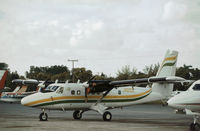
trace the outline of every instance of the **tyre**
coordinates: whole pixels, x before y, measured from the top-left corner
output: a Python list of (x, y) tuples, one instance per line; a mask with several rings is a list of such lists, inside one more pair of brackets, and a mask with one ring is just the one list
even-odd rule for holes
[(195, 123), (191, 123), (190, 128), (191, 131), (200, 131), (200, 124), (197, 123), (193, 124)]
[(45, 112), (41, 113), (39, 117), (40, 119), (40, 121), (47, 121), (48, 120), (48, 116), (47, 113), (43, 113)]
[(81, 119), (82, 117), (82, 113), (79, 111), (74, 111), (73, 116), (74, 119)]
[(106, 121), (110, 121), (112, 118), (112, 114), (110, 112), (106, 111), (107, 112), (104, 112), (103, 116), (103, 120)]

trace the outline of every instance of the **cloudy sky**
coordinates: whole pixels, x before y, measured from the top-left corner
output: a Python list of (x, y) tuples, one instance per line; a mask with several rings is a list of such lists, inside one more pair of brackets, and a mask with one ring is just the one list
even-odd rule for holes
[(24, 75), (24, 72), (28, 70), (31, 65), (40, 66), (65, 65), (71, 68), (71, 63), (66, 60), (71, 59), (76, 59), (80, 60), (74, 65), (77, 67), (85, 67), (93, 71), (94, 73), (103, 72), (110, 76), (114, 76), (121, 67), (126, 65), (142, 70), (147, 65), (154, 64), (160, 62), (163, 57), (167, 49), (175, 50), (179, 51), (178, 67), (184, 64), (189, 64), (200, 69), (200, 0), (0, 0), (0, 62), (4, 62), (8, 64), (10, 69)]

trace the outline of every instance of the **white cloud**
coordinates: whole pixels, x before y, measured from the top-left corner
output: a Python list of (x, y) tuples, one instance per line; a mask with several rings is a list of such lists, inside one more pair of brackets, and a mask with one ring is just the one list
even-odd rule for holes
[(186, 14), (187, 12), (187, 5), (183, 3), (180, 2), (170, 1), (166, 3), (164, 7), (162, 19), (165, 21), (174, 21), (182, 19)]
[(72, 64), (67, 63), (67, 59), (72, 58), (80, 59), (76, 66), (82, 66), (87, 67), (95, 72), (103, 72), (114, 75), (122, 66), (127, 65), (133, 66), (141, 70), (144, 66), (160, 62), (164, 54), (167, 49), (175, 49), (180, 52), (179, 61), (180, 64), (188, 63), (198, 68), (200, 64), (198, 58), (200, 57), (198, 52), (200, 39), (200, 28), (198, 15), (200, 10), (197, 1), (179, 0), (175, 1), (169, 0), (145, 0), (109, 1), (105, 0), (99, 1), (87, 0), (83, 2), (81, 1), (50, 0), (46, 1), (32, 0), (26, 1), (0, 0), (0, 43), (1, 47), (0, 50), (1, 60), (9, 64), (11, 70), (18, 70), (21, 74), (28, 69), (29, 65), (44, 65), (63, 64), (69, 66)]

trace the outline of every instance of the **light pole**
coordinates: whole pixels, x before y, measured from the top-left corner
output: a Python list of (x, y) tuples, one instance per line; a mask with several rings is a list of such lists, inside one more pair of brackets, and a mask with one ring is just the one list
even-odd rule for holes
[(69, 62), (72, 62), (72, 81), (74, 84), (74, 73), (73, 75), (74, 67), (74, 62), (78, 62), (78, 60), (76, 59), (71, 59), (73, 60), (68, 59)]

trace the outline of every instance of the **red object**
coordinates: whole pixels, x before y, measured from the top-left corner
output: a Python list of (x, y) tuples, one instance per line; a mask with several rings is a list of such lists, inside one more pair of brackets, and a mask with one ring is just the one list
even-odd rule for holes
[(4, 74), (1, 79), (0, 82), (0, 89), (3, 89), (5, 84), (6, 77), (7, 77), (8, 72), (7, 69), (4, 73)]

